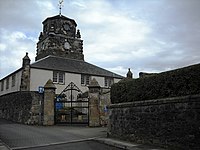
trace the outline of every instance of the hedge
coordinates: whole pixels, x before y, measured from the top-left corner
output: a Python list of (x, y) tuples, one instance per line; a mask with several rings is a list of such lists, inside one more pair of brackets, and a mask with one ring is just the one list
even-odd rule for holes
[(111, 102), (114, 103), (130, 102), (137, 101), (155, 99), (171, 97), (182, 96), (189, 95), (200, 94), (200, 64), (196, 64), (188, 67), (183, 68), (156, 74), (152, 76), (141, 78), (128, 80), (126, 79), (119, 82), (115, 84), (111, 87)]

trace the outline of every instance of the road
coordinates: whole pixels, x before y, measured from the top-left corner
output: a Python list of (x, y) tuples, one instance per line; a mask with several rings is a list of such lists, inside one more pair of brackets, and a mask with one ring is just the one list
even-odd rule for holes
[(15, 123), (1, 119), (0, 120), (0, 139), (10, 147), (11, 149), (16, 150), (20, 149), (41, 150), (46, 150), (57, 149), (62, 150), (66, 149), (75, 150), (79, 149), (84, 150), (94, 150), (92, 149), (99, 150), (108, 150), (112, 149), (114, 150), (118, 150), (118, 148), (112, 147), (105, 144), (103, 144), (93, 140), (94, 139), (98, 137), (106, 137), (106, 128), (101, 127), (97, 128), (92, 128), (81, 126), (31, 126), (20, 124)]

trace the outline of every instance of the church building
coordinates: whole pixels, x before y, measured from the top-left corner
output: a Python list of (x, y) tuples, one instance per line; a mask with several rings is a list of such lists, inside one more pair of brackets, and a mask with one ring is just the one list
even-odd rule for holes
[(37, 50), (35, 60), (36, 61), (30, 64), (30, 59), (27, 52), (23, 60), (22, 67), (5, 77), (0, 80), (0, 96), (6, 94), (19, 91), (37, 91), (44, 86), (46, 82), (50, 79), (52, 80), (56, 87), (56, 94), (61, 93), (72, 81), (82, 92), (88, 91), (88, 85), (90, 85), (91, 80), (95, 78), (98, 83), (100, 87), (109, 88), (112, 84), (118, 82), (124, 77), (89, 63), (84, 60), (83, 47), (83, 42), (80, 31), (77, 27), (75, 20), (71, 19), (60, 14), (52, 17), (49, 17), (43, 21), (43, 30), (39, 36), (39, 40), (37, 44)]

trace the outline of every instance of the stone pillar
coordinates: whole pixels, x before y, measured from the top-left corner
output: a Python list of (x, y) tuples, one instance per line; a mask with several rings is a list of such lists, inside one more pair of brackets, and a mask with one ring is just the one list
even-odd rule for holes
[(45, 85), (44, 88), (44, 101), (43, 106), (44, 104), (43, 111), (43, 125), (54, 125), (54, 106), (55, 92), (56, 88), (51, 79), (49, 79)]
[(89, 126), (91, 127), (95, 127), (100, 126), (100, 112), (99, 108), (100, 92), (100, 87), (98, 83), (94, 77), (93, 80), (92, 80), (90, 85), (88, 86), (89, 90)]
[(22, 71), (21, 80), (20, 91), (29, 91), (30, 89), (30, 57), (29, 59), (28, 54), (27, 52), (24, 58), (23, 57), (22, 68), (23, 68)]

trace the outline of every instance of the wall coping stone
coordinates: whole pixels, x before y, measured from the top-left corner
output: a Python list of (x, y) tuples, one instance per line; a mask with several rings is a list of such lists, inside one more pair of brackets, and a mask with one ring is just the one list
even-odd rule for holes
[(198, 95), (190, 95), (178, 97), (163, 98), (161, 99), (145, 100), (141, 101), (129, 102), (114, 104), (112, 104), (108, 107), (109, 109), (116, 108), (134, 107), (143, 106), (155, 105), (176, 103), (182, 103), (191, 102), (195, 102), (199, 101), (200, 95), (200, 94), (196, 94)]
[(90, 86), (89, 84), (88, 88), (100, 88), (100, 85), (99, 84), (95, 78), (94, 77), (91, 81)]
[(46, 89), (56, 89), (56, 88), (52, 80), (50, 78), (46, 83), (44, 87)]

